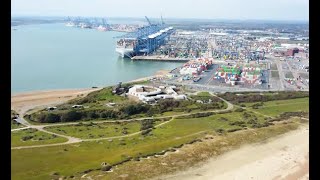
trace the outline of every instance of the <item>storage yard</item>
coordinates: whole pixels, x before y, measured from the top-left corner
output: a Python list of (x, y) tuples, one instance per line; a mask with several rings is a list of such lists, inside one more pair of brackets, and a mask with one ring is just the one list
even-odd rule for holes
[(116, 51), (124, 58), (130, 58), (131, 60), (164, 61), (181, 62), (185, 64), (171, 71), (171, 73), (160, 79), (156, 80), (158, 83), (166, 85), (186, 85), (191, 88), (216, 91), (241, 90), (309, 90), (309, 56), (308, 31), (303, 31), (300, 29), (285, 29), (271, 28), (267, 29), (255, 28), (221, 28), (215, 27), (211, 28), (207, 27), (201, 28), (177, 29), (173, 26), (168, 25), (164, 23), (161, 16), (161, 23), (153, 23), (146, 16), (145, 18), (149, 25), (144, 26), (120, 24), (108, 25), (105, 19), (99, 20), (81, 20), (76, 18), (67, 25), (76, 25), (82, 28), (96, 27), (99, 30), (121, 30), (130, 32), (124, 35), (117, 37)]
[(159, 83), (173, 85), (182, 85), (193, 89), (219, 91), (263, 90), (267, 91), (274, 90), (309, 90), (309, 44), (304, 41), (300, 41), (297, 34), (288, 35), (297, 43), (286, 41), (288, 34), (284, 35), (276, 31), (238, 30), (214, 29), (206, 29), (194, 31), (190, 31), (175, 29), (165, 40), (164, 43), (160, 45), (153, 51), (142, 56), (136, 56), (130, 59), (135, 60), (178, 61), (185, 63), (180, 67), (178, 67), (165, 77), (159, 81)]

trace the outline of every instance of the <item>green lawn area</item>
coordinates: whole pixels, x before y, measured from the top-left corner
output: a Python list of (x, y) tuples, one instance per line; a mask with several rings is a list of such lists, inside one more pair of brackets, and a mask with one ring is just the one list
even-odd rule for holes
[[(117, 139), (85, 142), (69, 145), (28, 149), (11, 150), (12, 157), (11, 164), (12, 171), (11, 174), (13, 179), (52, 179), (51, 173), (55, 172), (62, 176), (79, 175), (78, 173), (90, 169), (95, 169), (100, 168), (102, 162), (106, 162), (112, 164), (122, 161), (129, 157), (139, 157), (157, 152), (189, 142), (199, 137), (203, 137), (205, 133), (216, 135), (216, 130), (221, 129), (228, 130), (241, 127), (237, 125), (230, 125), (234, 122), (238, 121), (243, 121), (245, 126), (250, 127), (247, 119), (243, 117), (244, 112), (250, 115), (255, 115), (258, 123), (264, 123), (264, 116), (248, 111), (242, 112), (235, 112), (223, 114), (218, 114), (206, 117), (198, 118), (175, 119), (165, 125), (157, 127), (150, 132), (148, 136), (143, 136), (140, 134), (134, 136)], [(281, 113), (286, 110), (291, 111), (299, 111), (303, 107), (308, 107), (308, 98), (299, 98), (301, 99), (284, 100), (280, 101), (266, 102), (264, 107), (256, 111), (276, 114)], [(75, 131), (73, 126), (61, 126), (60, 129), (64, 129), (68, 132), (76, 134), (82, 137), (88, 137), (89, 133), (96, 135), (109, 131), (110, 135), (115, 135), (114, 126), (100, 129), (97, 127), (89, 127), (90, 131), (84, 130), (80, 132)], [(140, 128), (139, 124), (125, 125), (131, 128), (132, 132)], [(288, 106), (288, 103), (298, 103), (294, 106)], [(281, 112), (276, 109), (283, 109)], [(302, 106), (297, 106), (299, 102)]]
[[(309, 98), (296, 98), (298, 99), (283, 100), (264, 102), (263, 108), (259, 109), (253, 109), (256, 111), (263, 114), (271, 116), (276, 116), (284, 112), (288, 112), (307, 111), (308, 113), (309, 109)], [(242, 103), (244, 104), (248, 107), (256, 103)]]
[(200, 92), (196, 95), (199, 96), (213, 96), (208, 92)]
[[(99, 168), (102, 162), (107, 162), (111, 164), (118, 162), (129, 156), (134, 157), (162, 151), (163, 150), (188, 142), (198, 137), (203, 136), (202, 131), (215, 134), (215, 130), (222, 128), (226, 130), (240, 127), (235, 125), (229, 125), (229, 123), (240, 119), (240, 113), (235, 112), (228, 114), (220, 114), (202, 118), (182, 119), (176, 119), (164, 125), (152, 130), (152, 136), (147, 136), (137, 135), (120, 139), (115, 139), (112, 141), (105, 140), (90, 142), (85, 142), (77, 144), (54, 147), (48, 147), (29, 149), (12, 150), (12, 173), (13, 179), (29, 179), (27, 175), (33, 174), (33, 179), (48, 179), (51, 172), (57, 172), (63, 175), (69, 176), (76, 173), (90, 169)], [(226, 117), (229, 121), (223, 121), (219, 119), (222, 117)], [(88, 132), (84, 132), (86, 135)]]
[[(35, 129), (29, 129), (31, 128), (27, 129), (16, 131), (11, 132), (11, 147), (22, 146), (36, 145), (45, 144), (49, 144), (65, 142), (67, 141), (67, 139), (39, 131)], [(25, 137), (25, 141), (21, 140)]]
[[(118, 124), (119, 123), (88, 123), (80, 125), (75, 125), (57, 126), (53, 126), (45, 128), (46, 130), (57, 133), (85, 139), (101, 138), (117, 136), (120, 136), (140, 131), (141, 124), (140, 120), (136, 122), (122, 122)], [(154, 125), (160, 124), (161, 123), (165, 121), (157, 120), (159, 121), (155, 121)]]

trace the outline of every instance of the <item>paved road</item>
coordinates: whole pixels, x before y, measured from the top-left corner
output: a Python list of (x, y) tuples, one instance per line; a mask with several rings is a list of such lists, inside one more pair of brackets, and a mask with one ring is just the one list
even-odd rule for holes
[[(49, 144), (39, 145), (25, 146), (13, 147), (10, 149), (20, 149), (33, 148), (46, 147), (63, 145), (82, 142), (85, 141), (91, 141), (104, 140), (121, 138), (135, 135), (141, 133), (141, 131), (136, 132), (131, 134), (121, 136), (109, 137), (105, 138), (87, 139), (76, 138), (71, 136), (63, 135), (51, 132), (44, 129), (46, 127), (54, 126), (71, 125), (82, 123), (85, 124), (82, 122), (66, 123), (55, 124), (41, 125), (31, 125), (22, 117), (18, 117), (19, 121), (17, 122), (22, 122), (23, 125), (28, 126), (23, 129), (32, 128), (33, 128), (46, 133), (52, 134), (68, 139), (68, 141), (63, 143)], [(211, 92), (212, 95), (217, 97), (227, 103), (227, 109), (215, 110), (198, 112), (198, 113), (209, 112), (223, 112), (231, 110), (234, 108), (234, 105), (224, 99), (219, 97), (212, 93)], [(155, 127), (161, 126), (171, 121), (176, 117), (187, 116), (187, 115), (198, 114), (196, 113), (184, 113), (186, 114), (173, 115), (169, 116), (165, 116), (154, 118), (155, 119), (171, 118), (171, 120), (167, 121), (156, 126)], [(125, 120), (121, 120), (121, 122), (140, 121), (147, 119), (150, 119), (150, 117), (146, 118), (133, 119)], [(92, 121), (90, 122), (95, 123), (116, 122), (120, 122), (118, 121)], [(10, 130), (12, 131), (17, 131), (18, 129), (16, 130)], [(22, 128), (19, 128), (20, 131)]]

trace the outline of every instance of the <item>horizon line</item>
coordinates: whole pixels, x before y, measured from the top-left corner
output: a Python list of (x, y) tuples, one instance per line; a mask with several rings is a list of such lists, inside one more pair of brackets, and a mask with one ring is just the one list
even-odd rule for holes
[[(182, 19), (187, 20), (185, 19), (196, 20), (218, 20), (237, 21), (276, 21), (299, 22), (309, 22), (309, 20), (301, 19), (295, 20), (297, 19), (260, 19), (245, 19), (227, 18), (205, 18), (195, 17), (197, 18), (189, 17), (184, 17), (186, 18), (178, 17), (163, 17), (163, 19)], [(96, 16), (82, 16), (58, 15), (33, 15), (11, 14), (11, 18), (16, 17), (87, 17), (106, 18), (124, 18), (141, 19), (145, 19), (145, 17), (138, 17), (134, 16), (128, 17), (130, 16)], [(158, 19), (162, 18), (160, 16), (158, 17), (148, 16), (148, 18), (153, 19)]]

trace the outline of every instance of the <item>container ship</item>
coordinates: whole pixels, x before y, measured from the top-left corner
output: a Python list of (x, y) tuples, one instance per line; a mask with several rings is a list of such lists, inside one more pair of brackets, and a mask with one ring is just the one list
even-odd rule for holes
[(149, 23), (149, 25), (137, 29), (136, 31), (128, 33), (122, 36), (116, 37), (117, 38), (116, 51), (122, 58), (127, 57), (132, 58), (133, 56), (140, 55), (148, 55), (154, 51), (160, 46), (165, 43), (170, 34), (174, 32), (174, 31), (173, 27), (166, 27), (162, 21), (162, 24), (151, 24), (148, 18), (146, 17)]

